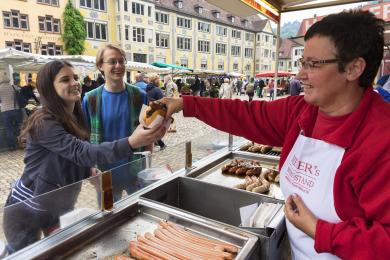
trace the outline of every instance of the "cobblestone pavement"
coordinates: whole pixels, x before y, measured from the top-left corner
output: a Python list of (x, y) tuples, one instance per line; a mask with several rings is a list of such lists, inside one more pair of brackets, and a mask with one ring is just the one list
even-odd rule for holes
[[(228, 140), (227, 134), (219, 132), (202, 122), (194, 118), (187, 118), (183, 117), (182, 113), (174, 114), (177, 132), (167, 133), (163, 140), (166, 144), (167, 148), (161, 151), (156, 146), (152, 161), (152, 165), (164, 166), (167, 165), (174, 171), (178, 170), (184, 167), (185, 163), (185, 142), (191, 140), (192, 144), (192, 149), (193, 161), (198, 160), (218, 149), (218, 142), (222, 143)], [(2, 226), (2, 209), (10, 190), (11, 183), (22, 174), (24, 164), (23, 162), (24, 150), (20, 149), (12, 152), (4, 152), (0, 153), (0, 177), (0, 231)], [(75, 208), (89, 208), (98, 209), (96, 191), (91, 182), (87, 181), (83, 183), (81, 191)], [(247, 96), (236, 96), (234, 97), (247, 100)], [(0, 240), (4, 240), (2, 232), (0, 232)]]

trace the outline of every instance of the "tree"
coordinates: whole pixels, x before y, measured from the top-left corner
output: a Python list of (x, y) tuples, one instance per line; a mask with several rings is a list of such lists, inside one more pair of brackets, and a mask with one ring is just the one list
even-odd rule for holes
[(71, 55), (79, 55), (83, 53), (85, 49), (84, 43), (86, 38), (86, 32), (84, 19), (80, 12), (76, 9), (74, 7), (70, 0), (68, 2), (64, 10), (63, 17), (63, 23), (64, 31), (62, 37), (64, 44), (64, 48), (67, 53)]

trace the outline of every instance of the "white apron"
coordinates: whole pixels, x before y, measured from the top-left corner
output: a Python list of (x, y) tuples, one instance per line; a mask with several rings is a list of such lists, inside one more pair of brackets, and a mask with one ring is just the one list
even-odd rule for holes
[[(294, 193), (298, 194), (302, 199), (305, 204), (316, 217), (332, 223), (337, 223), (341, 221), (335, 210), (333, 192), (334, 177), (343, 157), (345, 150), (337, 145), (327, 143), (323, 141), (306, 137), (300, 134), (288, 156), (281, 170), (280, 181), (282, 191), (285, 198)], [(336, 256), (331, 254), (325, 253), (318, 254), (314, 248), (314, 240), (298, 229), (294, 226), (286, 219), (286, 223), (292, 252), (292, 258), (300, 260), (303, 259), (340, 259)]]

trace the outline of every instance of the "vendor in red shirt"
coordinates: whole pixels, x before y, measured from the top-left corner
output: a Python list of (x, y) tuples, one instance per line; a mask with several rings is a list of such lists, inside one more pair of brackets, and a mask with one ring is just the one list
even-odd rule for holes
[(390, 259), (390, 106), (373, 90), (372, 85), (383, 56), (384, 38), (383, 20), (377, 19), (372, 13), (361, 11), (350, 11), (328, 16), (311, 26), (304, 37), (305, 45), (303, 56), (299, 61), (300, 69), (297, 78), (301, 81), (305, 95), (288, 97), (270, 102), (264, 101), (247, 102), (239, 100), (199, 98), (186, 96), (180, 99), (166, 98), (161, 101), (168, 106), (167, 119), (174, 113), (183, 109), (185, 116), (195, 117), (218, 129), (249, 139), (255, 142), (276, 146), (284, 146), (280, 161), (281, 189), (286, 199), (285, 212), (293, 259)]

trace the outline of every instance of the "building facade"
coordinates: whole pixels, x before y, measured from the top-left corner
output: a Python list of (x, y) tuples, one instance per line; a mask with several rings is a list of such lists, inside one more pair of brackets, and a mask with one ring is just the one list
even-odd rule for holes
[[(214, 6), (203, 0), (71, 0), (74, 6), (80, 11), (84, 18), (87, 36), (85, 43), (86, 51), (82, 54), (94, 56), (101, 47), (108, 43), (115, 43), (121, 45), (130, 61), (149, 63), (156, 61), (174, 64), (200, 70), (235, 72), (250, 76), (260, 71), (274, 69), (276, 38), (268, 20), (261, 20), (257, 15), (243, 19), (232, 15)], [(68, 0), (9, 0), (0, 2), (2, 17), (0, 27), (0, 48), (11, 47), (22, 51), (50, 55), (57, 55), (66, 54), (61, 36), (63, 21), (63, 12)]]

